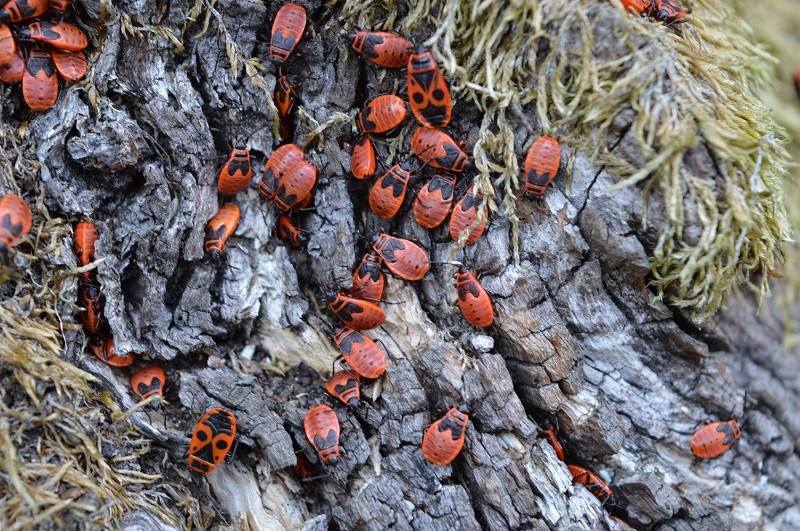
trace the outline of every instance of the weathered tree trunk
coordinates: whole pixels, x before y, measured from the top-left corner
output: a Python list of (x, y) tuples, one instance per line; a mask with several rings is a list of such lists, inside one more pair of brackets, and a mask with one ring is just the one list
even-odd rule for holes
[[(161, 412), (135, 413), (130, 421), (158, 444), (139, 460), (141, 470), (164, 477), (146, 488), (167, 497), (180, 521), (203, 525), (202, 507), (214, 507), (213, 525), (231, 521), (236, 528), (561, 529), (623, 528), (585, 488), (572, 485), (570, 474), (538, 432), (537, 420), (554, 419), (569, 451), (568, 461), (595, 470), (613, 486), (624, 518), (634, 528), (714, 529), (800, 526), (800, 464), (795, 443), (800, 435), (800, 361), (796, 349), (783, 349), (781, 331), (768, 309), (758, 314), (748, 297), (732, 296), (725, 310), (698, 329), (685, 314), (655, 300), (648, 286), (649, 253), (655, 247), (664, 207), (655, 191), (650, 196), (647, 231), (642, 228), (643, 189), (635, 186), (611, 192), (615, 179), (585, 153), (564, 147), (573, 160), (569, 188), (561, 176), (541, 200), (519, 200), (519, 263), (512, 256), (514, 230), (499, 212), (477, 244), (455, 252), (445, 227), (429, 232), (416, 225), (408, 207), (389, 223), (368, 212), (365, 187), (349, 177), (349, 158), (340, 143), (352, 134), (357, 93), (365, 87), (370, 96), (404, 89), (404, 76), (363, 64), (345, 45), (337, 7), (306, 0), (310, 28), (286, 68), (299, 77), (301, 101), (296, 136), (320, 171), (314, 210), (302, 215), (311, 239), (304, 250), (289, 250), (274, 238), (274, 212), (252, 188), (237, 197), (243, 219), (221, 262), (203, 259), (204, 225), (219, 207), (215, 175), (234, 137), (244, 137), (258, 162), (273, 151), (273, 117), (268, 103), (276, 73), (267, 60), (269, 26), (280, 4), (233, 0), (187, 2), (77, 2), (81, 20), (90, 26), (101, 17), (90, 82), (65, 94), (56, 109), (32, 120), (45, 206), (71, 221), (87, 215), (99, 225), (99, 277), (107, 298), (106, 311), (119, 352), (137, 352), (162, 364), (173, 387)], [(329, 402), (321, 385), (337, 353), (321, 289), (347, 289), (370, 230), (384, 230), (422, 243), (434, 261), (460, 260), (476, 271), (495, 302), (496, 325), (484, 333), (468, 325), (455, 305), (452, 267), (435, 265), (425, 279), (414, 284), (389, 276), (385, 295), (387, 322), (372, 334), (387, 352), (387, 377), (366, 387), (362, 406), (353, 410), (334, 404), (341, 423), (343, 458), (336, 466), (318, 466), (319, 479), (300, 483), (291, 472), (298, 451), (317, 461), (302, 431), (303, 414), (316, 403)], [(186, 434), (207, 408), (217, 404), (235, 410), (242, 444), (234, 461), (202, 479), (185, 468)], [(465, 449), (452, 466), (437, 468), (421, 458), (420, 443), (424, 429), (453, 405), (466, 404), (471, 414)], [(691, 434), (706, 421), (740, 418), (744, 434), (732, 450), (714, 461), (696, 461), (688, 447)], [(67, 331), (68, 359), (97, 376), (124, 410), (133, 404), (126, 373), (106, 366), (83, 352), (81, 332)], [(472, 147), (481, 118), (472, 102), (457, 103), (451, 132)], [(609, 145), (634, 161), (630, 109), (619, 113)], [(409, 153), (410, 124), (397, 139), (377, 141), (380, 169)], [(532, 108), (509, 118), (518, 132), (516, 150), (538, 129)], [(714, 181), (715, 164), (708, 152), (699, 148), (685, 155), (695, 171)], [(121, 525), (158, 526), (147, 510), (125, 515)], [(254, 71), (253, 57), (268, 66)]]

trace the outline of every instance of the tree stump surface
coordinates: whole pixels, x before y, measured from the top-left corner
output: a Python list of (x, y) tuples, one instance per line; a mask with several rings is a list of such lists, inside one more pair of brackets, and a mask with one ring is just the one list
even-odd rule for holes
[[(218, 511), (210, 523), (252, 529), (624, 529), (592, 494), (577, 484), (539, 433), (542, 419), (555, 420), (572, 462), (593, 470), (612, 486), (636, 529), (740, 529), (800, 527), (800, 358), (797, 347), (783, 348), (782, 331), (769, 306), (758, 314), (748, 296), (732, 295), (725, 309), (700, 328), (683, 312), (656, 300), (648, 287), (649, 261), (664, 213), (658, 190), (651, 190), (646, 230), (642, 228), (643, 187), (610, 191), (615, 179), (585, 153), (565, 147), (564, 161), (574, 157), (541, 199), (519, 199), (519, 263), (514, 263), (512, 224), (498, 211), (478, 243), (455, 252), (446, 227), (425, 231), (412, 219), (412, 191), (394, 220), (379, 220), (366, 206), (367, 187), (349, 176), (349, 156), (341, 144), (353, 136), (357, 93), (365, 87), (369, 96), (405, 91), (405, 74), (369, 65), (347, 46), (341, 21), (317, 0), (301, 1), (309, 13), (309, 29), (285, 67), (300, 80), (296, 140), (320, 170), (314, 210), (301, 215), (310, 240), (303, 250), (289, 250), (274, 237), (275, 212), (252, 188), (236, 197), (243, 217), (223, 259), (215, 263), (203, 257), (204, 227), (220, 205), (215, 177), (235, 137), (245, 137), (253, 155), (254, 184), (275, 141), (269, 104), (276, 70), (267, 60), (269, 28), (280, 4), (230, 0), (207, 4), (182, 37), (183, 51), (162, 34), (123, 31), (126, 19), (135, 27), (183, 28), (192, 2), (114, 2), (114, 7), (87, 0), (78, 7), (84, 24), (107, 16), (91, 79), (98, 96), (96, 107), (88, 102), (86, 86), (67, 91), (55, 110), (32, 119), (45, 206), (71, 220), (89, 216), (98, 225), (98, 274), (118, 352), (139, 352), (162, 364), (171, 383), (167, 408), (132, 414), (131, 423), (157, 444), (139, 460), (140, 470), (164, 476), (149, 489), (168, 493), (180, 518), (187, 516), (170, 484), (184, 483), (194, 497)], [(410, 283), (388, 275), (385, 296), (386, 324), (368, 333), (386, 351), (388, 376), (362, 388), (362, 406), (351, 410), (326, 395), (322, 385), (337, 354), (322, 289), (349, 289), (352, 271), (367, 248), (366, 236), (377, 229), (419, 242), (435, 261), (460, 260), (476, 271), (495, 302), (496, 324), (485, 332), (468, 325), (455, 304), (454, 267), (435, 265), (422, 281)], [(220, 405), (235, 411), (241, 443), (235, 459), (203, 479), (186, 468), (187, 434), (207, 408)], [(316, 465), (320, 478), (302, 483), (290, 472), (298, 452), (318, 461), (301, 428), (305, 412), (316, 403), (331, 403), (341, 423), (342, 458), (336, 466)], [(465, 449), (451, 466), (435, 467), (421, 457), (423, 430), (451, 407), (463, 404), (471, 411)], [(742, 438), (721, 458), (700, 462), (689, 450), (689, 438), (705, 421), (740, 419)], [(127, 373), (105, 366), (82, 350), (82, 332), (67, 331), (68, 359), (99, 377), (123, 410), (134, 405)], [(481, 117), (473, 103), (459, 99), (448, 131), (472, 147)], [(410, 119), (397, 137), (376, 140), (380, 173), (410, 153), (407, 140), (415, 126)], [(629, 138), (632, 109), (621, 110), (608, 145), (634, 163), (641, 157)], [(533, 109), (512, 115), (519, 158), (540, 129)], [(234, 76), (226, 49), (228, 35), (240, 57), (264, 60), (265, 93), (239, 62)], [(687, 152), (687, 165), (714, 183), (716, 168), (707, 150)], [(121, 527), (170, 528), (144, 510), (127, 513)], [(613, 53), (617, 44), (611, 31), (597, 33), (595, 53)], [(75, 267), (74, 256), (65, 251), (64, 263)], [(457, 194), (463, 194), (469, 179), (460, 179)], [(430, 33), (408, 35), (418, 43)]]

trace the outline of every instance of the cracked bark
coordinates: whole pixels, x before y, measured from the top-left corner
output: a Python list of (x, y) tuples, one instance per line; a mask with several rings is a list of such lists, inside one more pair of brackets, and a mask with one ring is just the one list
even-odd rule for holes
[[(541, 201), (519, 203), (521, 261), (513, 264), (508, 220), (497, 214), (479, 243), (455, 255), (478, 272), (496, 304), (496, 325), (485, 333), (469, 327), (456, 309), (451, 267), (435, 267), (425, 280), (412, 285), (389, 276), (385, 293), (387, 323), (369, 334), (387, 351), (388, 377), (363, 389), (364, 404), (356, 410), (334, 405), (342, 426), (343, 459), (337, 466), (318, 469), (328, 476), (303, 485), (289, 471), (297, 450), (316, 460), (302, 432), (303, 413), (325, 398), (321, 384), (336, 354), (320, 289), (346, 288), (364, 245), (359, 235), (380, 228), (419, 241), (436, 261), (446, 260), (451, 246), (446, 227), (427, 232), (414, 223), (407, 203), (394, 221), (383, 221), (367, 213), (365, 188), (348, 178), (349, 158), (338, 142), (352, 134), (352, 122), (333, 125), (308, 150), (319, 171), (315, 210), (301, 221), (311, 238), (304, 251), (286, 250), (273, 236), (274, 214), (252, 189), (238, 197), (243, 218), (224, 260), (213, 264), (202, 258), (203, 228), (218, 206), (215, 176), (231, 138), (245, 136), (259, 164), (272, 149), (272, 118), (261, 91), (239, 70), (234, 77), (214, 18), (203, 36), (190, 26), (182, 54), (165, 38), (123, 36), (119, 20), (108, 27), (93, 69), (101, 105), (93, 109), (79, 89), (66, 93), (56, 110), (33, 119), (46, 206), (72, 220), (87, 215), (98, 223), (99, 276), (107, 298), (106, 312), (120, 352), (136, 352), (162, 362), (172, 384), (165, 429), (162, 413), (135, 414), (131, 421), (161, 445), (142, 459), (142, 468), (192, 483), (194, 493), (218, 509), (218, 520), (234, 517), (265, 528), (532, 529), (619, 528), (592, 494), (572, 484), (568, 472), (538, 434), (537, 419), (556, 418), (573, 460), (608, 479), (626, 505), (631, 526), (666, 529), (753, 528), (771, 522), (780, 527), (800, 526), (797, 440), (800, 435), (800, 362), (797, 348), (783, 349), (781, 332), (767, 309), (757, 317), (748, 298), (733, 296), (727, 308), (702, 329), (691, 325), (681, 313), (654, 299), (647, 287), (648, 253), (655, 246), (661, 211), (657, 190), (651, 196), (648, 231), (641, 229), (643, 197), (640, 187), (610, 192), (614, 179), (584, 153), (576, 152), (571, 188), (566, 190), (562, 174)], [(306, 34), (287, 67), (301, 79), (297, 140), (320, 124), (338, 112), (351, 112), (360, 82), (373, 94), (397, 91), (403, 77), (363, 64), (344, 46), (336, 16)], [(185, 434), (208, 406), (220, 405), (236, 410), (242, 444), (237, 461), (208, 476), (212, 498), (184, 466)], [(452, 466), (437, 469), (422, 459), (419, 448), (424, 428), (449, 408), (464, 402), (472, 411), (465, 450)], [(265, 35), (279, 5), (221, 0), (215, 5), (244, 57), (266, 57)], [(689, 451), (690, 434), (706, 419), (743, 418), (743, 436), (734, 449), (715, 461), (696, 462)], [(82, 354), (80, 335), (69, 332), (70, 355), (77, 364), (99, 375), (123, 408), (133, 405), (125, 376)], [(136, 25), (155, 20), (179, 32), (190, 3), (173, 0), (159, 17), (155, 3), (121, 3)], [(458, 102), (452, 131), (472, 145), (479, 115), (469, 102)], [(626, 136), (631, 110), (622, 110), (608, 143), (635, 163), (640, 156)], [(715, 167), (703, 149), (686, 154), (693, 171), (716, 183)], [(515, 112), (520, 154), (534, 111)], [(98, 3), (79, 2), (84, 23), (97, 21)], [(387, 170), (390, 141), (377, 140), (380, 162)], [(321, 13), (320, 2), (303, 1), (311, 14)], [(275, 73), (270, 65), (262, 75), (272, 87)], [(141, 520), (132, 512), (122, 524), (133, 525)]]

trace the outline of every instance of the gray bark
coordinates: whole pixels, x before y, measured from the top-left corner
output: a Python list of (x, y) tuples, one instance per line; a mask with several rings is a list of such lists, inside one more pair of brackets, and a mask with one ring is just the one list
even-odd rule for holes
[[(133, 352), (162, 364), (171, 383), (170, 404), (160, 412), (135, 414), (131, 421), (159, 444), (140, 461), (145, 471), (169, 456), (161, 472), (186, 482), (192, 494), (216, 509), (213, 523), (296, 529), (481, 529), (620, 529), (602, 505), (582, 486), (572, 486), (569, 473), (539, 434), (537, 420), (556, 419), (573, 462), (596, 471), (614, 487), (633, 527), (666, 529), (785, 528), (800, 526), (800, 464), (795, 443), (800, 435), (800, 366), (797, 348), (783, 349), (781, 330), (768, 309), (757, 315), (748, 297), (733, 297), (717, 318), (698, 329), (680, 312), (652, 298), (647, 277), (661, 211), (657, 195), (650, 203), (648, 232), (641, 228), (643, 193), (636, 187), (612, 193), (613, 177), (578, 151), (567, 191), (562, 174), (541, 201), (520, 201), (520, 263), (512, 261), (510, 223), (496, 214), (481, 241), (454, 256), (476, 270), (495, 303), (496, 325), (485, 333), (469, 326), (456, 308), (451, 266), (435, 266), (423, 281), (411, 284), (389, 276), (386, 293), (387, 324), (367, 334), (380, 341), (387, 355), (387, 378), (365, 386), (363, 405), (353, 411), (325, 396), (322, 383), (336, 354), (320, 289), (349, 287), (352, 271), (365, 247), (360, 235), (379, 228), (420, 242), (436, 261), (445, 261), (452, 246), (445, 228), (427, 232), (413, 222), (409, 200), (395, 221), (380, 221), (367, 211), (365, 188), (348, 178), (349, 158), (337, 140), (353, 133), (353, 121), (332, 124), (307, 149), (320, 174), (314, 210), (301, 221), (312, 237), (304, 250), (288, 250), (273, 235), (274, 212), (252, 188), (238, 197), (243, 218), (224, 259), (217, 263), (203, 260), (203, 227), (219, 206), (215, 176), (234, 136), (244, 136), (259, 164), (272, 150), (272, 117), (263, 92), (241, 70), (232, 74), (218, 20), (212, 16), (208, 31), (198, 36), (202, 20), (187, 29), (182, 53), (169, 40), (146, 31), (130, 36), (112, 16), (92, 61), (98, 106), (90, 105), (87, 86), (66, 92), (55, 109), (32, 120), (46, 206), (72, 220), (87, 215), (99, 225), (99, 278), (107, 298), (106, 312), (120, 353)], [(362, 75), (370, 94), (395, 92), (405, 77), (364, 64), (346, 47), (334, 6), (333, 16), (307, 32), (287, 67), (301, 79), (297, 140), (337, 113), (352, 113), (357, 84)], [(185, 432), (214, 404), (236, 411), (241, 442), (236, 460), (203, 479), (187, 472)], [(318, 402), (332, 403), (341, 423), (343, 458), (335, 467), (317, 466), (322, 478), (303, 484), (291, 474), (297, 450), (318, 461), (301, 430), (304, 412)], [(221, 0), (214, 6), (243, 57), (267, 57), (266, 34), (279, 5)], [(452, 405), (467, 404), (471, 417), (465, 449), (452, 466), (437, 468), (423, 460), (419, 447), (424, 429)], [(689, 450), (690, 435), (706, 420), (742, 419), (743, 437), (729, 453), (714, 461), (697, 461)], [(184, 0), (167, 3), (123, 2), (115, 7), (130, 15), (133, 26), (156, 25), (180, 32), (191, 4)], [(69, 333), (70, 356), (78, 365), (98, 375), (123, 408), (133, 405), (126, 372), (105, 367), (81, 350), (81, 334)], [(479, 118), (471, 102), (459, 101), (451, 131), (467, 139)], [(617, 118), (618, 151), (637, 156), (626, 136), (627, 110)], [(714, 179), (707, 152), (687, 153), (700, 174)], [(533, 120), (527, 108), (517, 124), (519, 154)], [(78, 3), (84, 22), (96, 21), (101, 7), (91, 0)], [(152, 526), (150, 516), (131, 513), (120, 524)], [(380, 169), (387, 170), (390, 141), (378, 141)], [(303, 3), (315, 19), (325, 12), (316, 0)], [(272, 88), (274, 69), (270, 64), (261, 75)], [(175, 498), (174, 511), (183, 519), (187, 515)]]

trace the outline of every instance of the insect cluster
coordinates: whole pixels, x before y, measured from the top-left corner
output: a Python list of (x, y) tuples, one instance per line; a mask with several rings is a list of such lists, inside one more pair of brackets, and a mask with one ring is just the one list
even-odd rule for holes
[(24, 100), (32, 111), (47, 111), (57, 101), (59, 90), (59, 76), (69, 83), (73, 83), (84, 77), (87, 71), (87, 63), (83, 51), (88, 46), (88, 38), (80, 28), (63, 20), (70, 5), (70, 0), (9, 0), (0, 10), (0, 81), (7, 83), (21, 83)]

